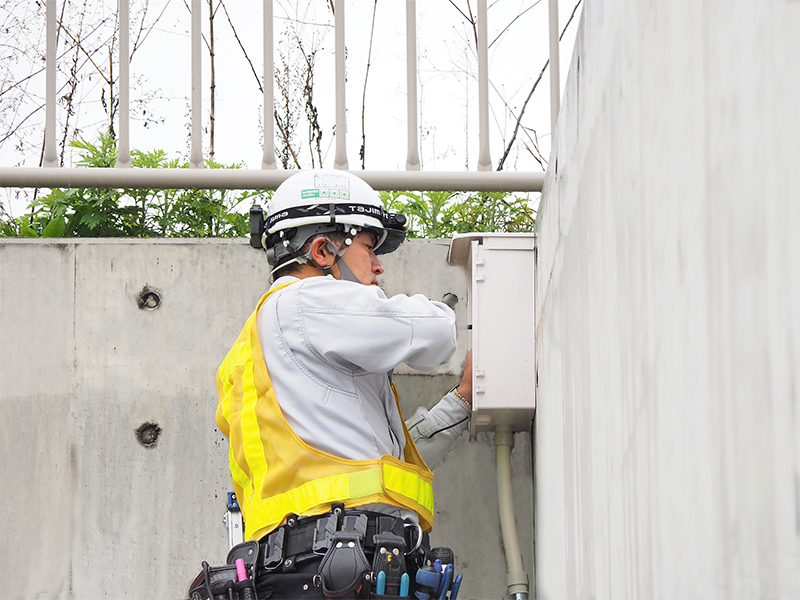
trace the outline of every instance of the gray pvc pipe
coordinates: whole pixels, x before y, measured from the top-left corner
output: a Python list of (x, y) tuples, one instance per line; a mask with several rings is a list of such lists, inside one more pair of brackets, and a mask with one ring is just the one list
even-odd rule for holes
[(524, 569), (517, 535), (511, 473), (511, 450), (514, 444), (512, 427), (508, 425), (498, 425), (495, 429), (494, 441), (496, 448), (499, 509), (501, 528), (507, 565), (507, 582), (509, 595), (516, 600), (527, 600), (529, 588), (528, 577)]

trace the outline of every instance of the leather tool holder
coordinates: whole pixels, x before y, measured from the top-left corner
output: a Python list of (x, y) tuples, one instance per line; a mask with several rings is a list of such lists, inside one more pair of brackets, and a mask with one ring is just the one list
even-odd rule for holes
[(253, 578), (242, 581), (237, 581), (237, 571), (235, 566), (211, 567), (203, 560), (203, 570), (189, 589), (189, 600), (257, 600)]
[(375, 549), (372, 570), (376, 575), (383, 571), (386, 576), (386, 585), (385, 594), (389, 596), (394, 595), (399, 595), (400, 584), (402, 575), (407, 572), (405, 552), (406, 552), (406, 543), (404, 538), (391, 532), (385, 532), (374, 535)]
[(321, 562), (318, 573), (321, 579), (321, 585), (323, 593), (326, 598), (361, 598), (368, 597), (369, 589), (370, 566), (365, 556), (362, 544), (363, 535), (360, 531), (344, 530), (334, 534), (330, 547)]
[(235, 565), (237, 559), (241, 559), (244, 561), (246, 570), (249, 578), (254, 578), (259, 554), (259, 543), (256, 541), (247, 541), (234, 546), (228, 553), (226, 560), (227, 565)]
[[(256, 600), (255, 581), (256, 565), (259, 552), (258, 542), (250, 541), (238, 545), (231, 549), (227, 557), (226, 566), (212, 567), (204, 560), (202, 564), (203, 569), (189, 588), (189, 600)], [(238, 581), (238, 575), (235, 563), (240, 558), (244, 560), (248, 578), (242, 581)]]

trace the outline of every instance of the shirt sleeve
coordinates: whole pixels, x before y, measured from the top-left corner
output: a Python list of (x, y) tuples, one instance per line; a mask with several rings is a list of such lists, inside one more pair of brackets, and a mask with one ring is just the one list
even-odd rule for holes
[(408, 296), (402, 294), (389, 298), (376, 286), (366, 286), (350, 282), (309, 278), (298, 292), (297, 301), (305, 338), (310, 350), (324, 361), (343, 369), (352, 369), (352, 364), (371, 373), (387, 372), (403, 362), (420, 371), (429, 371), (448, 359), (456, 347), (455, 315), (449, 307), (442, 303), (429, 300), (421, 295)]
[(418, 408), (412, 417), (407, 420), (406, 424), (420, 454), (430, 468), (434, 469), (447, 454), (467, 427), (472, 411), (451, 392), (443, 397), (430, 411), (422, 407)]

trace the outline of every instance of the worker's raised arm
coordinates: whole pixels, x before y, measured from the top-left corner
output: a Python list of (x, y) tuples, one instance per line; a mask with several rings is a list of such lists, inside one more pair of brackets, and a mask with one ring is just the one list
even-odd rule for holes
[[(310, 278), (301, 282), (294, 293), (290, 292), (280, 302), (294, 295), (293, 301), (297, 303), (295, 314), (300, 315), (302, 327), (310, 350), (321, 359), (336, 367), (351, 369), (353, 364), (368, 372), (387, 372), (403, 362), (420, 371), (429, 371), (448, 359), (456, 348), (455, 316), (452, 310), (443, 303), (431, 301), (420, 295), (411, 296), (399, 295), (389, 298), (376, 286), (367, 286), (324, 278)], [(283, 311), (279, 305), (278, 312), (279, 318)], [(323, 294), (319, 293), (321, 286), (325, 288)]]
[(418, 450), (428, 467), (434, 469), (447, 454), (467, 427), (472, 411), (472, 350), (467, 353), (465, 368), (459, 385), (451, 390), (434, 406), (429, 410), (422, 407), (418, 408), (412, 417), (405, 422)]

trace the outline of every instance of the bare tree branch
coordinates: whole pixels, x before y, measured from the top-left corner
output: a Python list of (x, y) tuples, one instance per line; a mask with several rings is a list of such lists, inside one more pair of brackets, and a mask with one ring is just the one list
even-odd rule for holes
[(108, 83), (112, 83), (105, 75), (98, 65), (93, 61), (91, 54), (89, 54), (83, 46), (78, 39), (76, 39), (64, 25), (60, 18), (58, 22), (59, 29), (63, 31), (73, 42), (86, 56), (91, 63), (95, 68), (95, 69), (100, 75)]
[(573, 19), (582, 0), (578, 0), (572, 12), (570, 17), (564, 27), (559, 37), (559, 41), (561, 41), (566, 31)]
[(163, 16), (171, 0), (168, 0), (164, 5), (160, 14), (147, 29), (142, 38), (142, 32), (144, 28), (144, 22), (149, 2), (146, 2), (137, 36), (130, 54), (129, 60), (131, 59), (136, 51), (144, 42)]
[(540, 3), (542, 0), (536, 0), (536, 2), (526, 9), (518, 14), (515, 18), (510, 21), (506, 26), (496, 37), (492, 42), (488, 44), (488, 48), (491, 48), (494, 43), (498, 41), (498, 40), (513, 24), (517, 20), (530, 10)]
[[(216, 12), (213, 5), (213, 0), (208, 0), (209, 10), (209, 47), (210, 69), (210, 100), (209, 143), (209, 161), (214, 162), (215, 146), (215, 90), (216, 86), (215, 71), (214, 19)], [(218, 2), (217, 9), (220, 7)]]
[(362, 143), (359, 153), (362, 165), (362, 170), (365, 170), (365, 145), (366, 141), (365, 134), (365, 104), (367, 87), (367, 83), (371, 62), (371, 54), (375, 28), (375, 20), (377, 9), (377, 0), (375, 0), (373, 8), (373, 13), (370, 33), (370, 37), (365, 76), (362, 97), (361, 117), (362, 137)]
[[(517, 134), (521, 125), (521, 120), (530, 99), (542, 78), (545, 71), (549, 65), (550, 59), (548, 58), (533, 85), (527, 97), (517, 118), (516, 124), (512, 135), (507, 145), (504, 153), (500, 159), (496, 170), (501, 171), (504, 164), (511, 150), (516, 139)], [(573, 19), (582, 0), (578, 0), (569, 19), (565, 25), (559, 37), (559, 42), (562, 38)]]
[(275, 121), (278, 126), (280, 132), (287, 148), (290, 152), (296, 166), (299, 170), (301, 167), (299, 161), (292, 147), (290, 142), (289, 137), (282, 124), (278, 116), (277, 111), (275, 111), (274, 114)]
[(234, 36), (246, 59), (256, 80), (259, 90), (263, 93), (263, 88), (261, 80), (255, 69), (253, 64), (238, 35), (238, 33), (232, 22), (231, 18), (224, 3), (220, 0), (220, 4), (222, 7), (230, 26)]
[(521, 119), (525, 112), (528, 103), (541, 80), (545, 71), (549, 65), (550, 60), (548, 58), (533, 85), (518, 115), (513, 133), (507, 145), (505, 150), (498, 163), (497, 169), (498, 171), (502, 170), (504, 164), (512, 148), (518, 132), (521, 126)]

